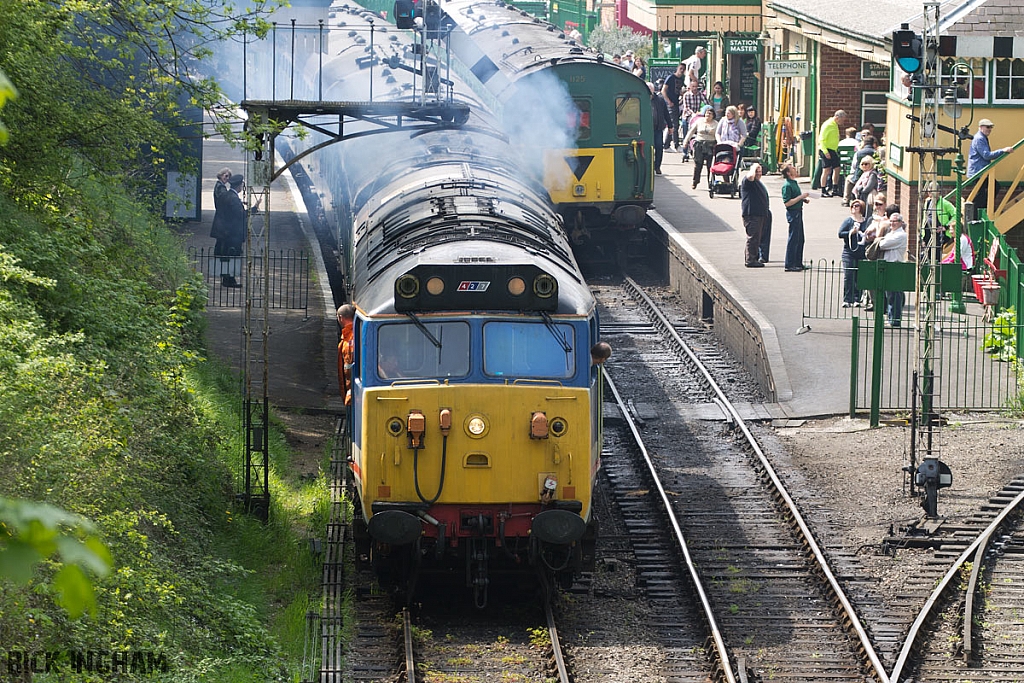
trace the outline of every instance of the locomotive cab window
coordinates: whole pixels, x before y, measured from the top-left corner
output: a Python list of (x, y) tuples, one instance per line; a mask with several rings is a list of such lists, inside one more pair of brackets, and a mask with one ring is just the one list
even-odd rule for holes
[(575, 331), (571, 325), (540, 321), (527, 323), (498, 321), (485, 324), (483, 330), (484, 370), (487, 375), (514, 378), (522, 377), (571, 378), (575, 372)]
[(631, 138), (639, 136), (641, 131), (640, 115), (641, 111), (640, 101), (637, 97), (629, 95), (621, 95), (616, 97), (615, 103), (616, 123), (616, 130), (618, 138)]
[(570, 126), (575, 127), (577, 140), (588, 140), (591, 136), (591, 103), (589, 99), (577, 98), (574, 102), (576, 109), (575, 114), (577, 118), (573, 121), (569, 121)]
[(377, 338), (377, 370), (380, 377), (385, 380), (465, 377), (469, 373), (470, 361), (470, 326), (463, 322), (424, 322), (422, 326), (409, 322), (384, 324), (379, 328)]

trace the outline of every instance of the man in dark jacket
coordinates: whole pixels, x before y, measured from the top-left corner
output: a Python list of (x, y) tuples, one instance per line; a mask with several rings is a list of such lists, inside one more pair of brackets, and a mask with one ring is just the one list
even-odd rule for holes
[(220, 210), (223, 214), (220, 223), (214, 254), (219, 257), (222, 265), (222, 286), (234, 288), (242, 287), (236, 278), (240, 271), (240, 259), (247, 232), (247, 213), (239, 195), (244, 185), (244, 177), (237, 174), (231, 177), (229, 181), (230, 189), (222, 195)]
[(758, 255), (761, 244), (762, 231), (769, 216), (769, 194), (761, 181), (762, 171), (760, 164), (754, 163), (751, 167), (741, 183), (741, 212), (745, 230), (747, 237), (745, 247), (745, 266), (751, 268), (764, 267), (764, 263), (759, 260)]
[(651, 93), (651, 103), (653, 120), (654, 142), (654, 172), (658, 175), (662, 174), (661, 166), (664, 154), (664, 132), (671, 123), (671, 117), (667, 103), (652, 83), (648, 83)]

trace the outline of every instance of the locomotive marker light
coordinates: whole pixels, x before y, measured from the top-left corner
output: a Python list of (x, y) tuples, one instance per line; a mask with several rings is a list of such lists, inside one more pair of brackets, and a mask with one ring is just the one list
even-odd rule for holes
[(550, 421), (550, 432), (556, 437), (560, 437), (567, 433), (568, 426), (566, 421), (562, 418), (557, 418), (557, 417)]
[(431, 277), (426, 284), (426, 288), (428, 293), (435, 296), (441, 295), (444, 292), (445, 286), (444, 280), (439, 277)]
[(521, 296), (526, 290), (526, 282), (520, 277), (517, 276), (512, 278), (508, 282), (507, 289), (510, 294), (514, 296)]
[(548, 438), (548, 423), (546, 414), (542, 412), (538, 411), (532, 414), (530, 422), (530, 439), (544, 439)]
[(488, 429), (487, 424), (484, 418), (478, 415), (471, 415), (466, 419), (465, 427), (467, 434), (474, 438), (480, 438), (485, 435)]

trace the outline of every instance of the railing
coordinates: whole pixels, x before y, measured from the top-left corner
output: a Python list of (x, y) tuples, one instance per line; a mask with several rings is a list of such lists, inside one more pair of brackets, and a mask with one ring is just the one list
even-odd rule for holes
[[(1000, 234), (1004, 234), (1024, 220), (1024, 191), (1018, 191), (1024, 178), (1024, 155), (1021, 151), (1024, 147), (1024, 138), (1013, 145), (1013, 151), (994, 160), (974, 175), (964, 180), (964, 187), (972, 186), (965, 197), (965, 201), (975, 202), (980, 191), (984, 187), (987, 195), (985, 204), (988, 217), (995, 225)], [(997, 186), (996, 171), (1005, 169), (1007, 163), (1019, 165), (1018, 172), (997, 206), (995, 199)], [(1015, 162), (1008, 162), (1012, 157)]]
[[(881, 365), (878, 411), (908, 411), (912, 406), (913, 370), (915, 366), (914, 309), (913, 294), (909, 292), (901, 329), (884, 327), (884, 317), (860, 307), (843, 308), (844, 269), (840, 262), (821, 259), (804, 273), (801, 332), (810, 331), (812, 320), (850, 320), (852, 329), (850, 412), (871, 409), (875, 324), (881, 325), (882, 345), (878, 361)], [(934, 372), (942, 409), (962, 410), (1001, 410), (1016, 404), (1020, 388), (1013, 358), (1022, 340), (1021, 325), (1001, 319), (993, 322), (985, 319), (983, 307), (967, 295), (967, 314), (953, 314), (945, 307), (937, 322)], [(1024, 301), (1024, 273), (1015, 253), (1004, 260), (1006, 272), (1001, 303), (1019, 307)], [(988, 220), (983, 222), (988, 239), (996, 239), (1005, 250), (1005, 241)], [(884, 300), (874, 301), (875, 306), (884, 309)], [(984, 226), (976, 226), (980, 235)]]
[[(269, 304), (270, 309), (301, 310), (308, 315), (309, 269), (309, 256), (304, 252), (290, 249), (282, 252), (271, 250), (267, 252), (270, 261)], [(205, 248), (198, 249), (190, 248), (187, 252), (195, 270), (203, 275), (208, 288), (207, 308), (244, 308), (246, 300), (243, 287), (227, 287), (222, 284), (222, 275), (234, 273), (237, 281), (241, 284), (244, 280), (245, 260), (244, 256), (224, 257), (214, 255), (213, 250)], [(257, 259), (256, 269), (261, 272), (262, 266), (261, 259)]]
[[(1015, 363), (998, 354), (999, 346), (987, 349), (986, 340), (996, 340), (993, 325), (978, 316), (957, 315), (943, 318), (937, 325), (934, 370), (939, 406), (944, 410), (1003, 410), (1017, 403), (1020, 389)], [(912, 407), (913, 369), (915, 365), (915, 332), (912, 318), (904, 317), (904, 328), (884, 328), (880, 400), (879, 409), (885, 411), (906, 411)], [(870, 410), (874, 326), (867, 319), (859, 318), (854, 321), (851, 381), (856, 383), (850, 397), (853, 410)], [(1006, 333), (1020, 335), (1020, 325), (1007, 326)]]

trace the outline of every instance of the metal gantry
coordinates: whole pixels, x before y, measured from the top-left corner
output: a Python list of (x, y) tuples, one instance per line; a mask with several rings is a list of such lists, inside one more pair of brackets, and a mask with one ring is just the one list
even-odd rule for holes
[[(374, 48), (374, 26), (369, 22), (369, 54), (368, 58), (369, 101), (345, 102), (323, 101), (321, 84), (316, 100), (276, 99), (276, 82), (272, 100), (243, 100), (240, 106), (247, 113), (246, 134), (254, 152), (246, 167), (247, 238), (245, 259), (244, 380), (243, 404), (245, 425), (244, 490), (239, 496), (247, 512), (266, 522), (269, 518), (269, 418), (270, 258), (270, 199), (272, 182), (295, 163), (310, 154), (352, 136), (409, 129), (410, 134), (428, 129), (461, 127), (469, 120), (469, 106), (454, 102), (447, 33), (430, 24), (415, 31), (419, 47), (417, 62), (411, 66)], [(414, 89), (410, 101), (373, 101), (374, 64), (412, 72)], [(280, 167), (275, 166), (275, 137), (292, 125), (299, 125), (326, 136), (326, 140), (292, 157)], [(323, 23), (316, 27), (318, 38), (314, 49), (324, 52)], [(292, 21), (292, 53), (287, 58), (289, 65), (294, 63), (296, 23)], [(276, 25), (273, 74), (277, 73)], [(290, 99), (294, 94), (294, 83), (289, 88)], [(346, 123), (357, 125), (346, 130)]]
[(941, 309), (941, 286), (942, 230), (938, 217), (938, 159), (946, 154), (958, 152), (958, 147), (940, 147), (938, 138), (942, 80), (938, 57), (939, 47), (939, 2), (924, 2), (923, 25), (923, 79), (913, 87), (921, 93), (919, 145), (907, 148), (918, 155), (918, 192), (917, 203), (919, 223), (918, 241), (924, 240), (919, 256), (916, 279), (914, 396), (911, 441), (911, 492), (915, 484), (923, 488), (924, 497), (923, 506), (928, 517), (937, 517), (937, 491), (943, 482), (942, 474), (949, 471), (939, 459), (941, 453), (940, 378), (936, 372), (941, 340), (937, 333)]

